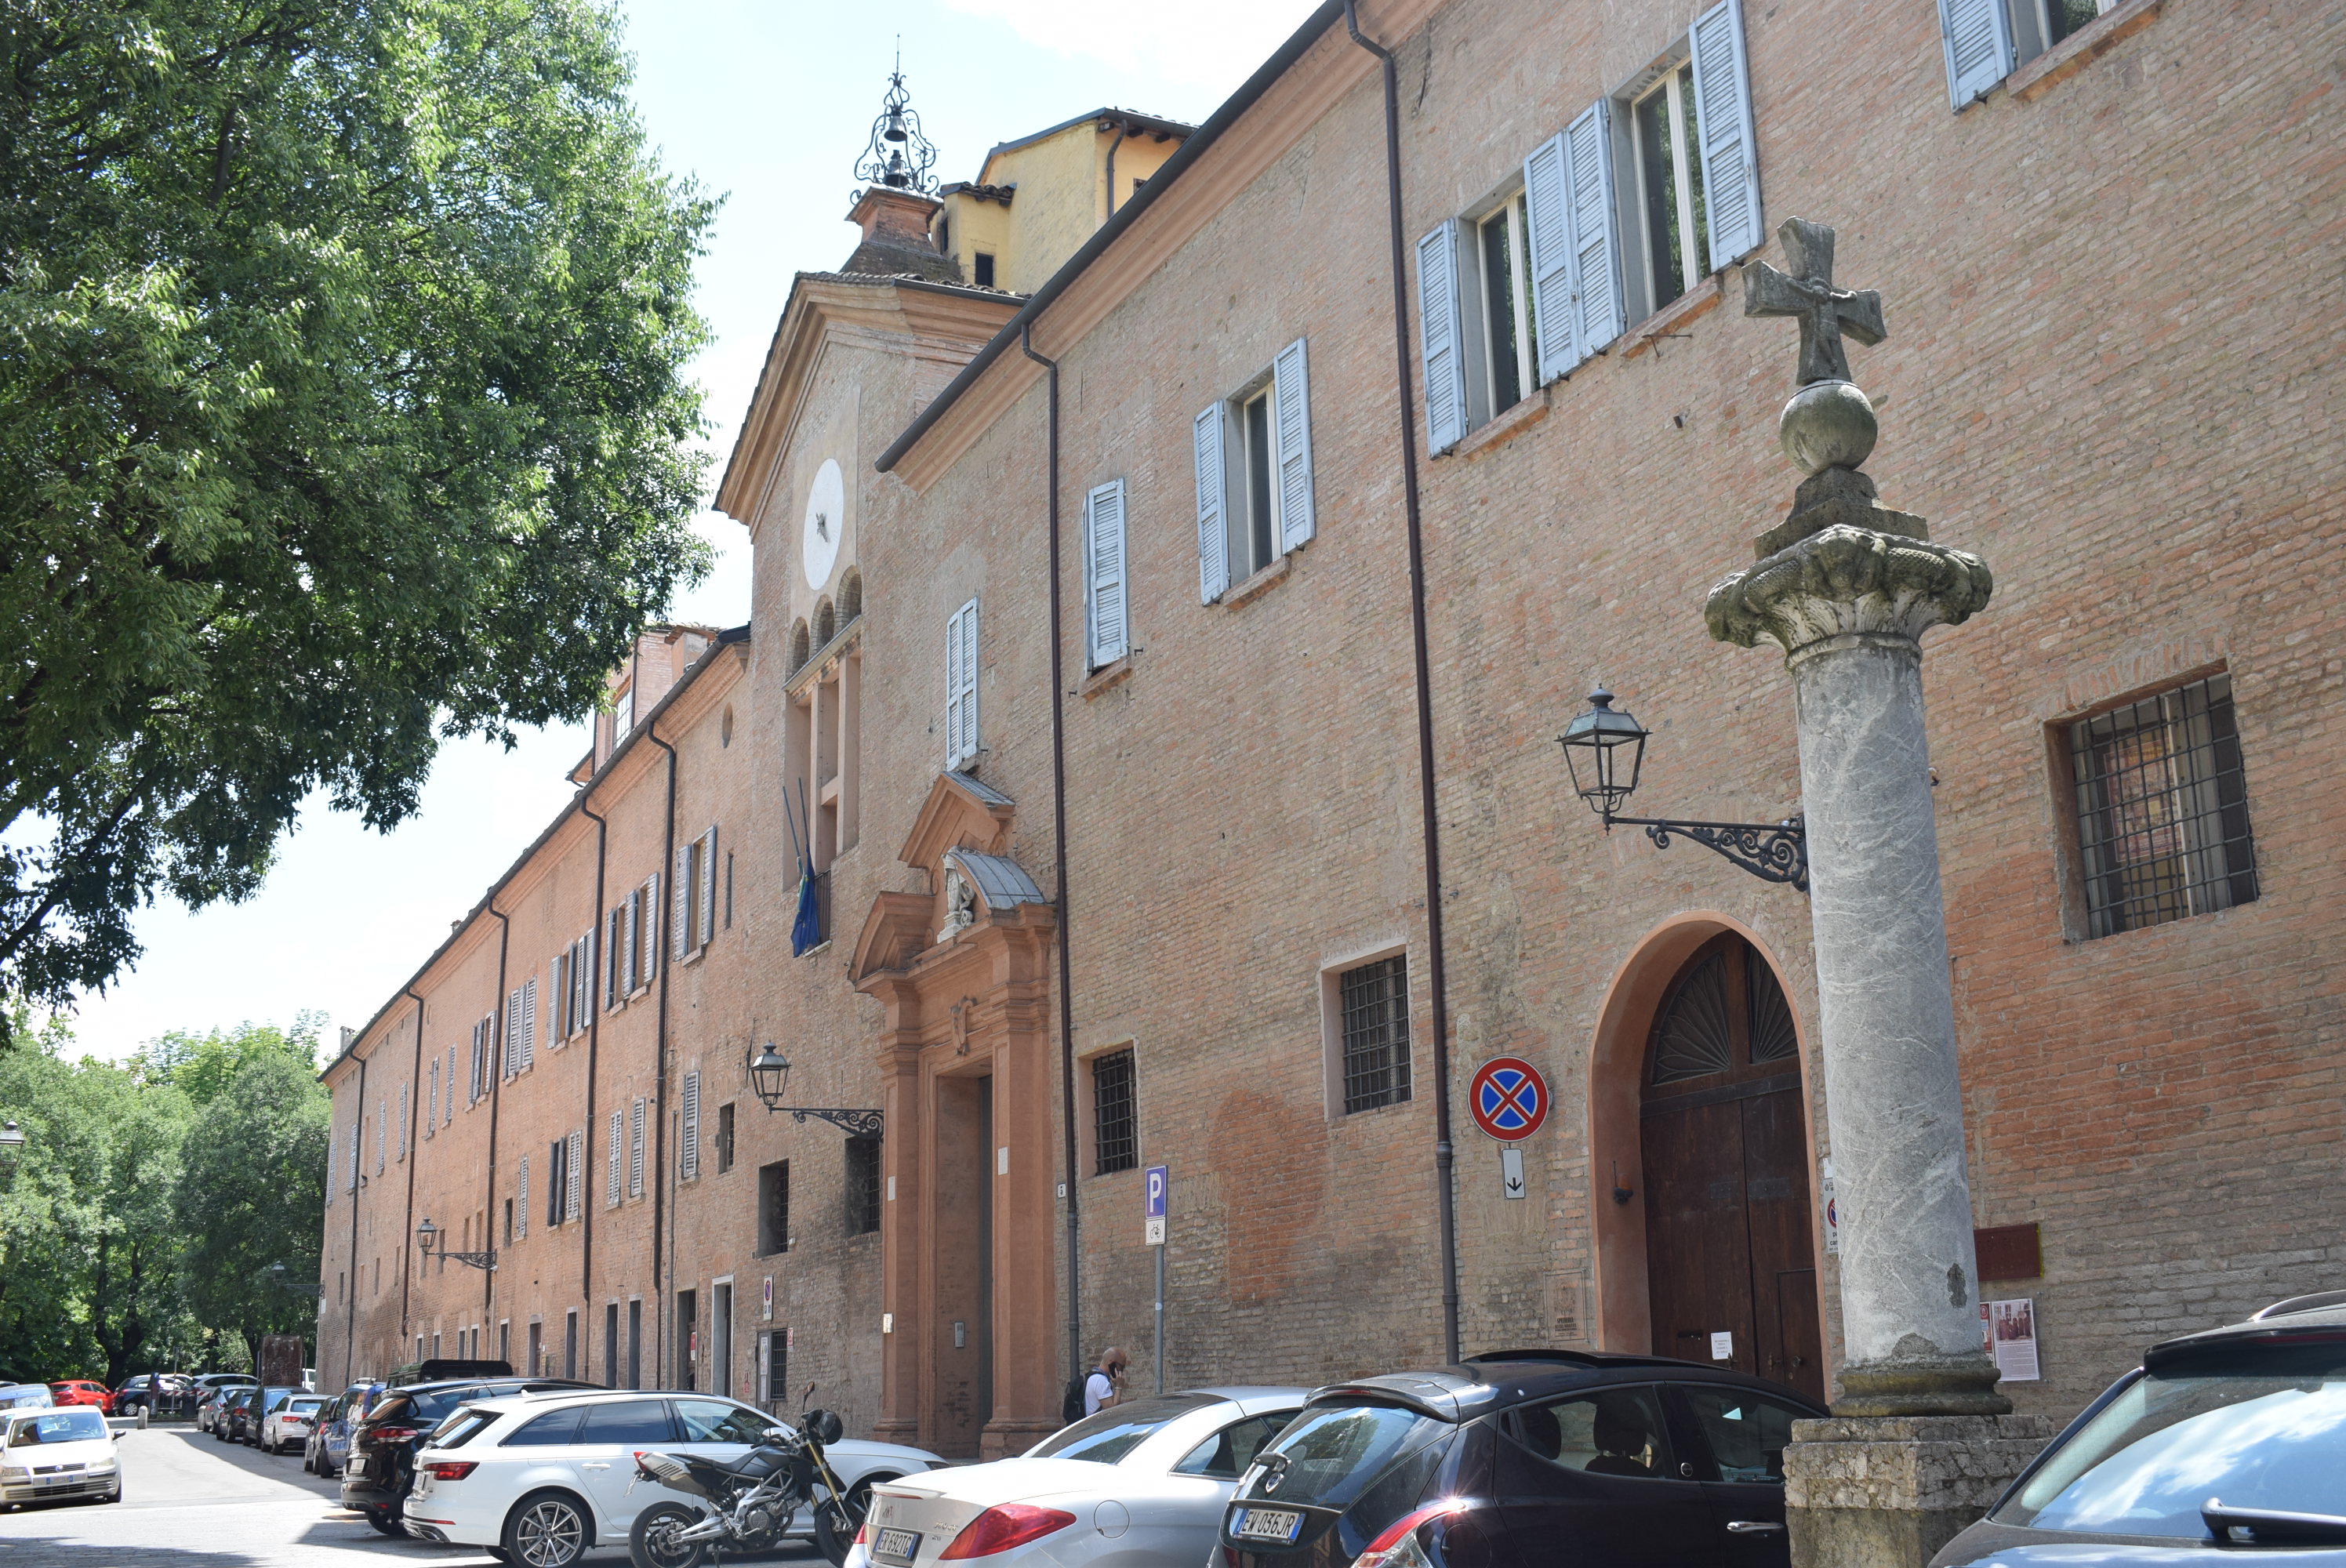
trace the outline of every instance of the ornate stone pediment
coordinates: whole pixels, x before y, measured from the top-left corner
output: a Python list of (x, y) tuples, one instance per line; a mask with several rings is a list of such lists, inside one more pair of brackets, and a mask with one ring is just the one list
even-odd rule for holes
[(899, 854), (904, 863), (935, 873), (946, 850), (964, 846), (987, 855), (999, 855), (1007, 849), (1015, 807), (1010, 798), (963, 772), (944, 772), (937, 778)]

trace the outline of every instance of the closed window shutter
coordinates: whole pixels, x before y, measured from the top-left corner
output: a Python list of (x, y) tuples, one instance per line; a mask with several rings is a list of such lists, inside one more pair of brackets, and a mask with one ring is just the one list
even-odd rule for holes
[(477, 1021), (472, 1030), (468, 1064), (467, 1094), (468, 1108), (478, 1101), (481, 1093), (483, 1044), (481, 1025)]
[(458, 1069), (458, 1050), (453, 1044), (448, 1050), (446, 1081), (446, 1095), (444, 1105), (443, 1124), (453, 1125), (454, 1085)]
[(621, 1166), (623, 1137), (623, 1118), (621, 1111), (614, 1110), (608, 1114), (607, 1135), (607, 1207), (617, 1207), (622, 1200), (622, 1176)]
[(566, 1219), (576, 1220), (583, 1217), (583, 1199), (584, 1134), (582, 1129), (570, 1132), (566, 1157)]
[(537, 1015), (537, 992), (536, 979), (533, 975), (525, 981), (523, 988), (524, 998), (522, 1011), (522, 1062), (525, 1068), (534, 1061), (534, 1049)]
[(509, 1079), (518, 1071), (520, 993), (516, 989), (507, 998), (501, 1056), (501, 1075)]
[(383, 1174), (386, 1163), (388, 1110), (386, 1103), (379, 1102), (375, 1173), (378, 1176)]
[(439, 1116), (439, 1063), (436, 1054), (428, 1067), (426, 1080), (427, 1096), (422, 1125), (423, 1137), (427, 1139), (434, 1137)]
[(397, 1156), (403, 1162), (407, 1156), (409, 1144), (409, 1085), (403, 1083), (400, 1085), (398, 1105), (398, 1123), (396, 1138)]
[(1224, 449), (1225, 405), (1219, 402), (1199, 412), (1193, 421), (1193, 445), (1201, 604), (1216, 603), (1229, 586), (1229, 549), (1227, 525), (1227, 476)]
[(1454, 446), (1467, 432), (1466, 386), (1462, 363), (1462, 334), (1457, 270), (1459, 224), (1453, 219), (1421, 238), (1417, 249), (1422, 360), (1430, 453), (1437, 454)]
[(529, 1211), (529, 1159), (525, 1154), (520, 1162), (515, 1209), (516, 1236), (525, 1237), (527, 1233), (527, 1217)]
[(661, 877), (655, 871), (638, 891), (643, 923), (637, 948), (640, 964), (640, 983), (648, 987), (656, 978), (658, 971), (660, 952), (659, 932)]
[(1124, 657), (1127, 650), (1127, 620), (1125, 495), (1123, 480), (1117, 478), (1092, 489), (1086, 496), (1086, 617), (1089, 667), (1096, 669)]
[(362, 1157), (362, 1115), (360, 1119), (353, 1122), (350, 1147), (349, 1169), (345, 1190), (355, 1193), (358, 1185)]
[(961, 738), (962, 643), (960, 633), (961, 611), (957, 610), (949, 617), (946, 631), (946, 708), (945, 712), (946, 769), (951, 769), (959, 764)]
[(1538, 349), (1537, 380), (1544, 385), (1570, 372), (1582, 356), (1576, 352), (1572, 293), (1572, 248), (1566, 137), (1560, 132), (1535, 150), (1525, 161), (1528, 288)]
[(1568, 126), (1565, 134), (1573, 252), (1573, 278), (1576, 359), (1584, 360), (1605, 349), (1626, 330), (1614, 202), (1608, 100), (1599, 99)]
[(641, 908), (641, 896), (638, 891), (628, 893), (625, 904), (624, 925), (623, 993), (631, 994), (638, 987), (639, 923)]
[(563, 1010), (565, 995), (565, 969), (567, 949), (558, 954), (548, 964), (546, 994), (546, 1019), (549, 1039), (549, 1049), (559, 1048), (567, 1037), (564, 1027)]
[(1958, 113), (1998, 85), (2014, 68), (2014, 46), (2004, 0), (1940, 0), (1939, 8), (1952, 107)]
[(627, 1190), (629, 1197), (641, 1197), (644, 1188), (646, 1101), (639, 1097), (633, 1101), (630, 1110)]
[(700, 1074), (696, 1071), (683, 1074), (680, 1113), (679, 1174), (684, 1180), (697, 1178), (699, 1163), (699, 1128)]
[(688, 955), (690, 911), (689, 895), (692, 845), (687, 844), (676, 849), (673, 855), (671, 876), (672, 907), (670, 913), (670, 954), (672, 960), (681, 960)]
[(948, 620), (947, 702), (948, 768), (958, 769), (974, 760), (979, 751), (978, 692), (978, 629), (979, 600), (972, 598)]
[(697, 886), (699, 896), (698, 923), (695, 933), (695, 947), (705, 948), (712, 940), (715, 925), (717, 880), (714, 873), (717, 847), (717, 829), (712, 825), (703, 836), (698, 868)]
[(1764, 244), (1746, 50), (1738, 0), (1724, 0), (1695, 21), (1691, 33), (1692, 69), (1702, 187), (1706, 203), (1709, 265), (1712, 271), (1723, 269)]
[(1315, 535), (1307, 356), (1305, 341), (1300, 338), (1277, 355), (1273, 368), (1278, 483), (1280, 488), (1281, 551), (1293, 551)]

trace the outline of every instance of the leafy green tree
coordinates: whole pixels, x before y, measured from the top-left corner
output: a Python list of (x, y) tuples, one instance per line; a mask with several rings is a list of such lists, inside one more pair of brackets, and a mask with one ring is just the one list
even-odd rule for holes
[(199, 1109), (210, 1105), (246, 1064), (266, 1057), (280, 1057), (311, 1073), (316, 1073), (319, 1031), (326, 1017), (322, 1013), (302, 1013), (290, 1029), (247, 1022), (231, 1030), (214, 1029), (200, 1034), (187, 1031), (170, 1031), (143, 1045), (132, 1057), (132, 1069), (144, 1082), (170, 1084), (185, 1095)]
[(713, 204), (657, 168), (627, 97), (631, 73), (608, 8), (582, 0), (0, 0), (0, 987), (50, 1005), (106, 982), (136, 956), (134, 911), (165, 892), (193, 907), (251, 893), (311, 791), (383, 829), (410, 814), (439, 740), (581, 715), (639, 626), (706, 565), (688, 524), (701, 479), (699, 398), (681, 372), (706, 335), (688, 292)]
[(236, 1331), (255, 1366), (264, 1334), (314, 1332), (317, 1299), (281, 1288), (270, 1268), (282, 1263), (286, 1284), (318, 1280), (330, 1136), (330, 1101), (309, 1064), (280, 1052), (256, 1050), (247, 1056), (211, 1100), (196, 1113), (175, 1196), (176, 1228), (184, 1238), (182, 1290), (197, 1319), (209, 1327)]

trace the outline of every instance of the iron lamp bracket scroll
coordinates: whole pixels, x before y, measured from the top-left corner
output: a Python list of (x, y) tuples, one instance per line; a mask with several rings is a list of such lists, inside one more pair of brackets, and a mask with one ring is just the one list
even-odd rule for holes
[(884, 1113), (878, 1109), (789, 1106), (783, 1104), (790, 1064), (769, 1043), (749, 1053), (744, 1064), (755, 1095), (770, 1114), (785, 1113), (801, 1124), (811, 1118), (823, 1120), (854, 1135), (876, 1137), (882, 1135)]
[(494, 1271), (497, 1266), (497, 1254), (495, 1250), (466, 1251), (454, 1250), (435, 1251), (436, 1243), (444, 1233), (426, 1216), (420, 1220), (416, 1228), (416, 1238), (419, 1250), (426, 1258), (436, 1256), (485, 1271)]

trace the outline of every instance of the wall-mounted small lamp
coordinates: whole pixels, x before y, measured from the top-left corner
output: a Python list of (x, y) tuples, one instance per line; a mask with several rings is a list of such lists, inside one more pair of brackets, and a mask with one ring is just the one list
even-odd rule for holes
[(1808, 868), (1804, 828), (1797, 817), (1773, 825), (1626, 817), (1617, 812), (1637, 788), (1647, 732), (1627, 710), (1614, 708), (1615, 695), (1600, 687), (1589, 695), (1590, 708), (1575, 718), (1559, 738), (1576, 792), (1599, 815), (1604, 826), (1641, 826), (1658, 848), (1668, 848), (1674, 834), (1699, 842), (1759, 878), (1808, 891)]
[(877, 1137), (883, 1132), (884, 1113), (878, 1109), (787, 1106), (783, 1103), (790, 1063), (769, 1042), (749, 1053), (744, 1063), (755, 1095), (770, 1113), (784, 1112), (801, 1124), (811, 1117), (824, 1120), (853, 1135)]
[[(487, 1271), (497, 1268), (497, 1255), (494, 1248), (484, 1251), (444, 1251), (437, 1254), (444, 1258)], [(436, 1245), (443, 1234), (427, 1215), (419, 1221), (415, 1233), (419, 1249), (427, 1258), (434, 1255)]]

